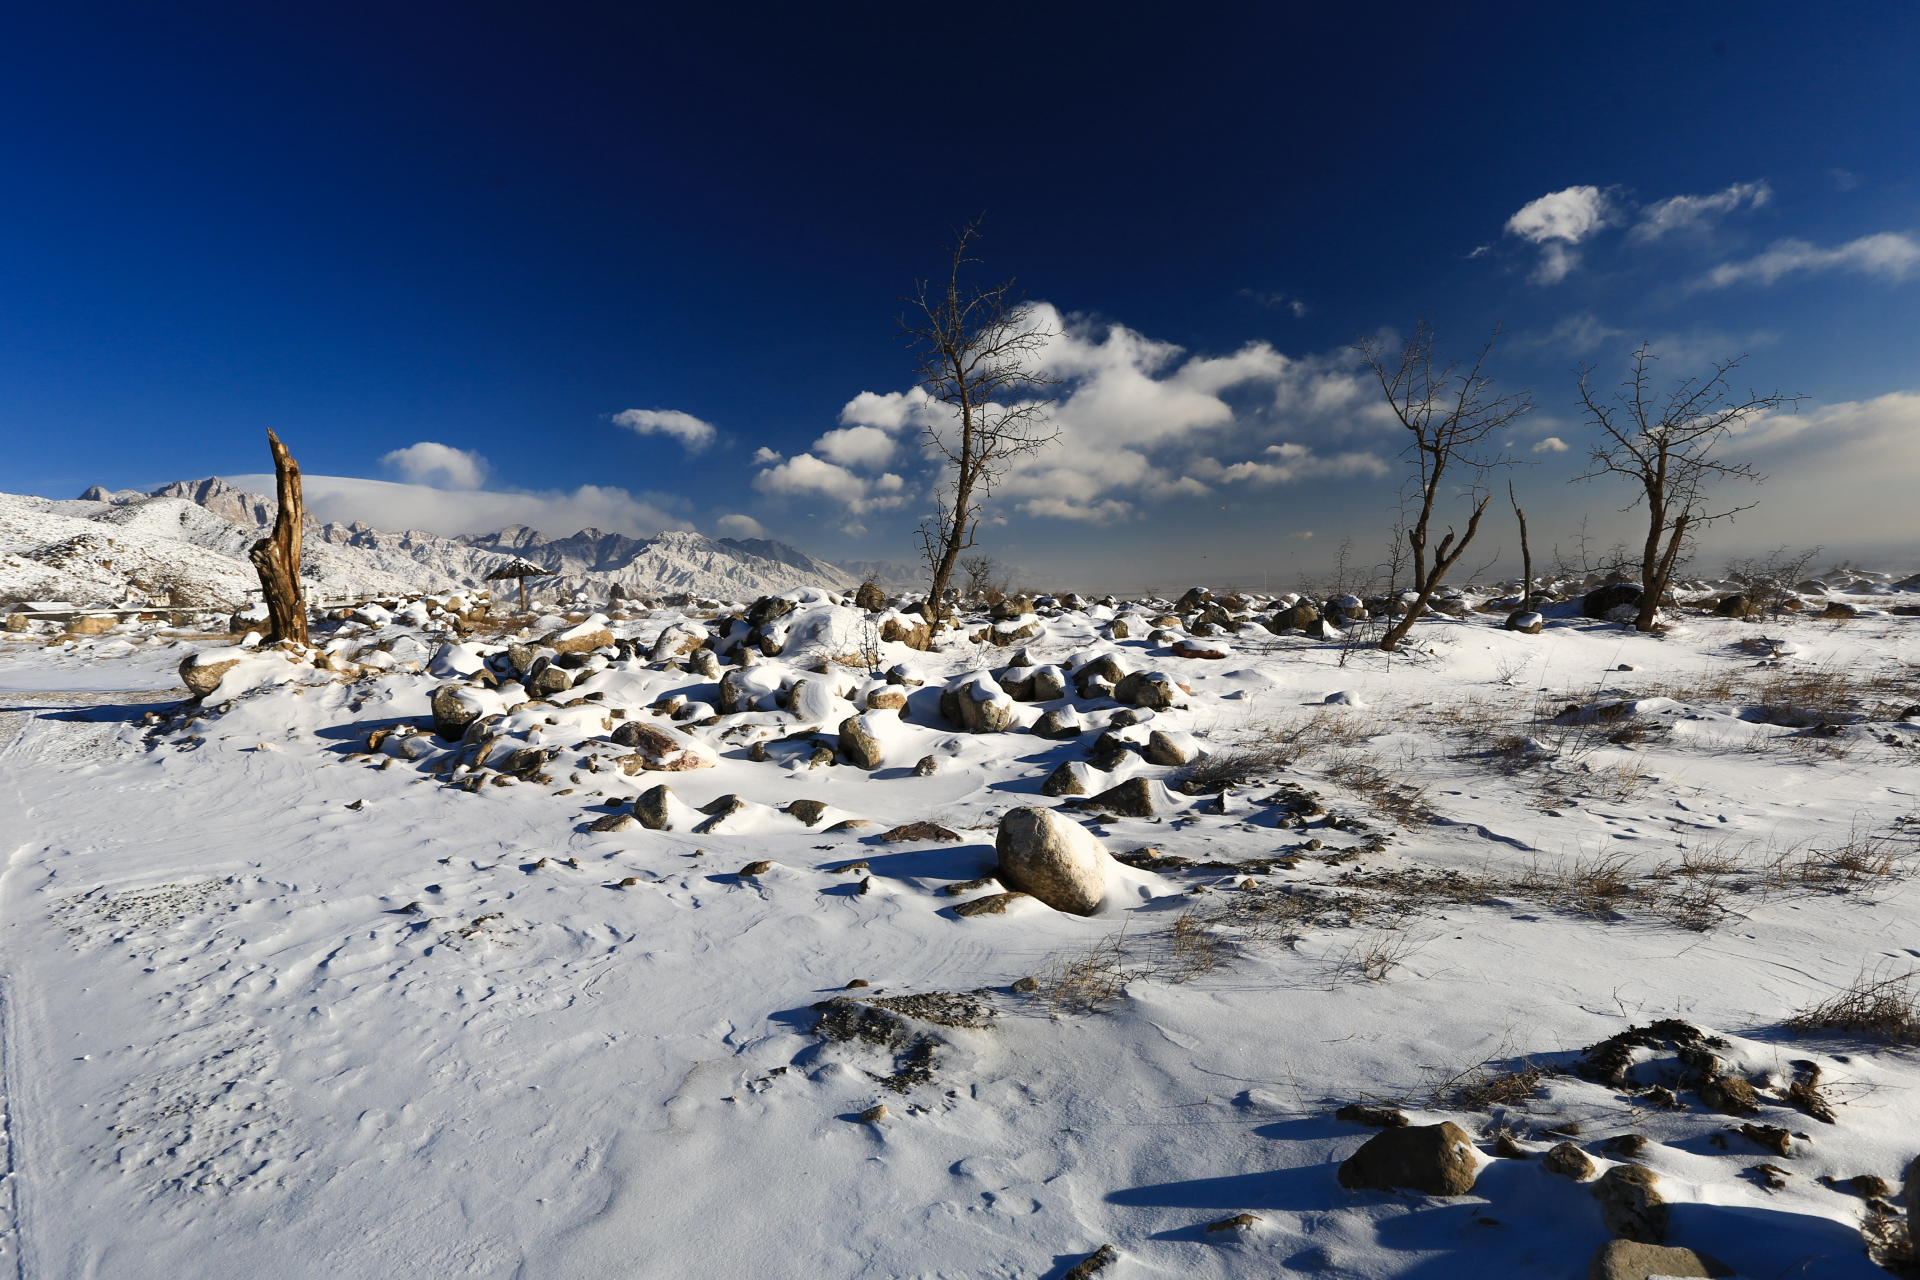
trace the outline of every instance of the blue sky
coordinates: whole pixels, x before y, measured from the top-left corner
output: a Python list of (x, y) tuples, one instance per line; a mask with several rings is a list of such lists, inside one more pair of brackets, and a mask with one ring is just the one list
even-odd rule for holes
[[(1702, 557), (1786, 541), (1903, 565), (1920, 559), (1916, 298), (1920, 298), (1919, 10), (1884, 4), (1820, 13), (1782, 5), (1432, 6), (973, 6), (965, 29), (894, 5), (738, 6), (708, 15), (637, 5), (97, 5), (11, 7), (0, 30), (0, 490), (51, 495), (263, 470), (267, 426), (289, 440), (325, 514), (455, 532), (524, 518), (559, 536), (581, 526), (771, 534), (831, 558), (911, 559), (910, 529), (928, 505), (896, 298), (937, 265), (947, 227), (986, 210), (988, 272), (1014, 276), (1058, 318), (1064, 442), (997, 502), (985, 548), (1051, 581), (1117, 587), (1288, 577), (1324, 565), (1343, 536), (1369, 561), (1380, 554), (1400, 448), (1354, 374), (1349, 343), (1431, 313), (1460, 349), (1506, 325), (1494, 372), (1540, 405), (1513, 438), (1518, 484), (1543, 544), (1567, 540), (1583, 515), (1610, 541), (1626, 494), (1568, 483), (1589, 438), (1571, 397), (1576, 362), (1617, 378), (1627, 350), (1651, 339), (1674, 375), (1744, 352), (1743, 383), (1806, 395), (1799, 414), (1736, 443), (1771, 475), (1756, 512), (1707, 540)], [(1504, 527), (1489, 530), (1486, 556), (1515, 549)]]

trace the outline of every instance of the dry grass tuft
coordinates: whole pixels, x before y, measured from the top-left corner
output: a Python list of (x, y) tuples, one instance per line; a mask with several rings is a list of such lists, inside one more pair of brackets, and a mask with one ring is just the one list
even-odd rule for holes
[(1787, 1028), (1807, 1034), (1840, 1032), (1871, 1037), (1896, 1045), (1920, 1045), (1920, 968), (1897, 973), (1884, 966), (1870, 971), (1864, 968), (1849, 987), (1787, 1019)]
[(1360, 794), (1381, 815), (1408, 827), (1422, 825), (1432, 820), (1435, 814), (1426, 801), (1428, 789), (1401, 782), (1379, 764), (1377, 755), (1355, 751), (1336, 755), (1322, 768), (1325, 777)]
[(1418, 953), (1429, 939), (1417, 938), (1397, 930), (1383, 929), (1370, 932), (1356, 939), (1339, 955), (1330, 957), (1325, 963), (1323, 979), (1329, 990), (1347, 981), (1383, 982), (1395, 970)]

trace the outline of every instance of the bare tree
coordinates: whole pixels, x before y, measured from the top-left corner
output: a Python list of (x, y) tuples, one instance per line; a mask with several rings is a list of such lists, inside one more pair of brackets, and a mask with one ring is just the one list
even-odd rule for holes
[(256, 567), (269, 613), (270, 628), (266, 643), (291, 640), (306, 646), (310, 641), (300, 575), (304, 512), (299, 465), (270, 429), (267, 434), (276, 470), (278, 509), (272, 533), (254, 544), (248, 557)]
[(972, 547), (982, 506), (1015, 459), (1037, 452), (1058, 438), (1045, 413), (1054, 400), (1042, 394), (1060, 380), (1043, 374), (1033, 362), (1052, 332), (1035, 325), (1031, 306), (1015, 298), (1013, 279), (985, 288), (962, 282), (965, 267), (980, 260), (967, 256), (969, 247), (980, 238), (981, 218), (955, 232), (948, 278), (944, 281), (919, 280), (909, 302), (917, 310), (899, 318), (900, 329), (916, 359), (919, 384), (932, 399), (950, 407), (951, 418), (924, 428), (924, 446), (944, 463), (944, 475), (936, 490), (937, 513), (921, 524), (918, 535), (931, 578), (929, 601), (937, 620), (959, 555)]
[(998, 567), (993, 557), (982, 554), (961, 559), (958, 566), (964, 576), (963, 596), (971, 599), (985, 595), (993, 587)]
[(1658, 358), (1645, 343), (1632, 356), (1631, 372), (1609, 404), (1598, 399), (1590, 381), (1592, 366), (1579, 367), (1579, 391), (1590, 422), (1601, 430), (1601, 439), (1592, 447), (1589, 470), (1575, 479), (1588, 480), (1607, 475), (1619, 475), (1638, 489), (1626, 511), (1646, 503), (1648, 526), (1640, 557), (1641, 599), (1635, 627), (1643, 633), (1651, 630), (1672, 575), (1696, 530), (1751, 508), (1754, 502), (1714, 511), (1706, 489), (1716, 480), (1739, 479), (1757, 484), (1765, 480), (1750, 464), (1724, 462), (1712, 454), (1727, 434), (1751, 417), (1788, 405), (1797, 406), (1799, 396), (1749, 394), (1737, 400), (1727, 376), (1745, 357), (1715, 363), (1710, 377), (1682, 379), (1662, 398), (1650, 392), (1651, 366)]
[[(1476, 535), (1484, 509), (1493, 495), (1482, 484), (1487, 470), (1506, 461), (1485, 452), (1485, 440), (1531, 410), (1532, 400), (1526, 391), (1496, 396), (1484, 366), (1501, 331), (1497, 327), (1469, 366), (1441, 362), (1433, 321), (1424, 317), (1396, 355), (1377, 338), (1362, 339), (1355, 347), (1378, 378), (1394, 416), (1412, 437), (1405, 451), (1412, 465), (1406, 506), (1417, 506), (1417, 513), (1406, 531), (1417, 600), (1381, 638), (1379, 648), (1392, 651), (1424, 610), (1430, 598)], [(1464, 480), (1466, 499), (1474, 504), (1464, 534), (1457, 535), (1450, 525), (1436, 547), (1430, 540), (1435, 508), (1445, 494)]]

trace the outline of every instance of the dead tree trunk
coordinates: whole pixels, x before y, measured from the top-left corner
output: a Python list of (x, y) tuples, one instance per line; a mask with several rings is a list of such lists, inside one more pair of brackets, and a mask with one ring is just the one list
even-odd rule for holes
[(1523, 559), (1523, 584), (1521, 610), (1526, 611), (1532, 609), (1533, 583), (1526, 520), (1523, 511), (1518, 505), (1512, 484), (1509, 482), (1510, 501), (1518, 521)]
[(276, 469), (278, 511), (272, 534), (256, 542), (248, 554), (258, 573), (269, 612), (270, 630), (265, 642), (293, 641), (305, 646), (310, 643), (305, 606), (300, 583), (301, 546), (304, 512), (298, 463), (270, 429), (268, 437)]

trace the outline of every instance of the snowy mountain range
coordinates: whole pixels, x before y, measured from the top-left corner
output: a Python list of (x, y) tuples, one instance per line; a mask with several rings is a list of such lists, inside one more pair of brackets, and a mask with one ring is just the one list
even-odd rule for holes
[[(542, 597), (582, 590), (601, 597), (615, 584), (641, 594), (677, 593), (736, 600), (805, 587), (850, 590), (867, 576), (896, 587), (908, 583), (898, 566), (874, 564), (874, 573), (853, 573), (773, 539), (712, 539), (694, 532), (670, 531), (645, 540), (589, 529), (556, 539), (524, 526), (450, 538), (420, 530), (385, 532), (361, 522), (319, 524), (309, 516), (304, 536), (303, 575), (321, 597), (450, 590), (479, 586), (489, 572), (517, 557), (552, 568), (554, 577), (530, 580), (529, 588)], [(136, 595), (194, 605), (235, 605), (257, 595), (257, 580), (245, 554), (278, 514), (276, 501), (212, 478), (171, 483), (149, 492), (92, 488), (73, 501), (0, 494), (0, 602), (49, 599), (101, 605)]]

